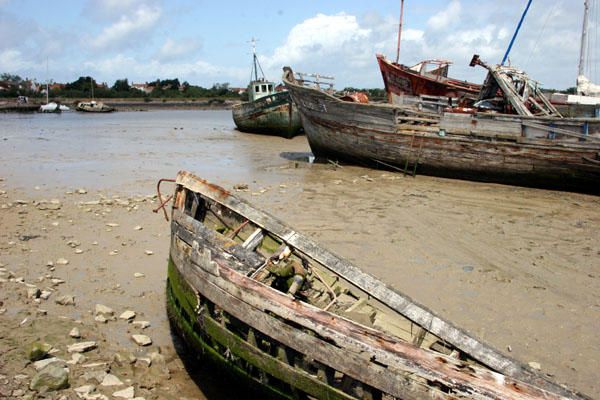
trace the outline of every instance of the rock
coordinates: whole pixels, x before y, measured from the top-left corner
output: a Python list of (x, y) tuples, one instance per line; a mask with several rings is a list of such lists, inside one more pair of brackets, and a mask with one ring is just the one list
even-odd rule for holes
[(97, 322), (102, 323), (107, 323), (108, 319), (102, 315), (98, 315), (93, 319)]
[(65, 283), (65, 281), (59, 278), (53, 278), (49, 280), (51, 281), (51, 283), (55, 286), (57, 286), (61, 284)]
[(136, 356), (131, 353), (127, 352), (120, 352), (114, 354), (113, 359), (116, 363), (120, 365), (129, 364), (134, 364), (137, 360)]
[(152, 342), (151, 338), (145, 335), (137, 334), (135, 334), (131, 336), (135, 343), (139, 345), (140, 346), (147, 346), (152, 344)]
[(122, 381), (119, 378), (112, 374), (107, 374), (104, 378), (101, 383), (102, 386), (114, 386), (123, 385)]
[(53, 363), (48, 365), (36, 374), (33, 378), (29, 386), (31, 390), (35, 390), (41, 392), (54, 391), (64, 389), (69, 387), (68, 374), (68, 370), (66, 369), (58, 363)]
[(36, 287), (35, 288), (31, 288), (27, 289), (27, 298), (32, 299), (36, 299), (40, 297), (41, 293), (40, 289)]
[(50, 344), (38, 341), (31, 343), (27, 352), (27, 356), (30, 361), (37, 361), (42, 359), (46, 357), (48, 353), (52, 348)]
[[(95, 370), (93, 371), (86, 371), (82, 376), (83, 379), (87, 381), (95, 380), (97, 383), (101, 383), (104, 379), (108, 373), (104, 370)], [(87, 365), (83, 365), (84, 369)]]
[(67, 351), (70, 353), (81, 353), (89, 351), (96, 348), (98, 344), (94, 341), (85, 341), (87, 342), (82, 342), (76, 343), (67, 347)]
[(39, 296), (42, 300), (46, 300), (51, 296), (52, 292), (48, 290), (42, 290)]
[(134, 230), (138, 231), (143, 229), (142, 226), (138, 225), (134, 227)]
[(111, 227), (117, 227), (120, 225), (117, 223), (106, 223), (106, 226)]
[(64, 360), (59, 359), (55, 357), (51, 357), (51, 358), (44, 359), (36, 361), (33, 363), (33, 367), (38, 371), (42, 370), (43, 369), (48, 365), (53, 363), (57, 363), (61, 365), (63, 368), (67, 366)]
[(134, 311), (130, 310), (125, 310), (119, 317), (120, 319), (129, 320), (131, 320), (135, 318), (136, 317), (136, 313)]
[(138, 327), (141, 329), (145, 329), (151, 326), (150, 322), (148, 321), (133, 321), (132, 323), (133, 325)]
[(109, 254), (111, 256), (117, 255), (118, 254), (118, 250), (115, 249), (115, 250), (110, 251)]
[(533, 361), (531, 362), (529, 362), (528, 365), (533, 369), (537, 370), (541, 370), (541, 366), (540, 363)]
[(134, 277), (137, 278), (141, 278), (145, 276), (143, 273), (137, 272), (135, 274), (134, 272)]
[(152, 255), (154, 254), (153, 251), (149, 250), (145, 250), (145, 254), (148, 255)]
[(83, 250), (78, 248), (74, 250), (75, 254), (82, 254), (83, 252)]
[(113, 397), (118, 397), (126, 399), (133, 399), (134, 397), (134, 388), (135, 387), (131, 386), (127, 388), (113, 393)]
[(79, 364), (85, 361), (86, 359), (86, 358), (83, 354), (79, 353), (73, 353), (72, 356), (71, 360), (67, 361), (67, 364), (72, 364), (70, 365)]
[(249, 188), (248, 184), (244, 183), (238, 183), (233, 186), (234, 190), (239, 191), (248, 191), (249, 189)]
[(57, 304), (65, 306), (69, 306), (70, 305), (75, 306), (75, 300), (74, 296), (70, 295), (64, 295), (59, 297), (55, 300), (56, 304)]
[(81, 338), (81, 334), (79, 328), (75, 327), (69, 332), (69, 336), (72, 338), (76, 338), (77, 339)]
[(147, 367), (150, 367), (152, 364), (152, 359), (149, 357), (138, 357), (136, 361), (136, 365), (137, 363), (137, 362), (146, 364)]
[(98, 315), (104, 315), (113, 316), (114, 314), (114, 310), (111, 308), (107, 306), (100, 304), (96, 304), (95, 309), (95, 314)]
[(85, 385), (73, 389), (78, 396), (78, 397), (83, 398), (82, 396), (88, 395), (95, 391), (95, 386), (93, 385)]
[(87, 194), (87, 190), (83, 188), (80, 188), (76, 190), (76, 193), (79, 194)]
[(69, 264), (69, 261), (67, 259), (63, 258), (60, 258), (54, 263), (58, 265), (64, 265), (62, 266)]

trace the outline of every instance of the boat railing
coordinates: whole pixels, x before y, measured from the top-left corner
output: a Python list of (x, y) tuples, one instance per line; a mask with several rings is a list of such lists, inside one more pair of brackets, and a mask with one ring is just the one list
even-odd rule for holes
[(335, 78), (331, 76), (323, 75), (316, 73), (311, 73), (295, 72), (296, 77), (296, 81), (303, 86), (307, 86), (317, 88), (328, 92), (333, 91), (334, 83)]

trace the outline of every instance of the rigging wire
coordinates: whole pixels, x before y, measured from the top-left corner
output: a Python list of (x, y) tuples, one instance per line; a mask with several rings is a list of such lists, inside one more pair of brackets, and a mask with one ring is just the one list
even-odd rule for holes
[(533, 55), (536, 54), (540, 40), (546, 28), (551, 16), (554, 14), (554, 10), (557, 8), (558, 2), (557, 0), (547, 14), (542, 28), (539, 32), (533, 47), (532, 51), (530, 51), (528, 57), (523, 66), (526, 71), (529, 69), (529, 64)]

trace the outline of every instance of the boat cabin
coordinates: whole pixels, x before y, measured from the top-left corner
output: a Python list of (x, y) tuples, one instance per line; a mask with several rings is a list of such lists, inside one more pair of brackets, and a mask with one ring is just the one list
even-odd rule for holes
[(266, 81), (265, 79), (260, 79), (258, 80), (254, 80), (249, 83), (248, 87), (248, 91), (249, 101), (254, 101), (259, 99), (276, 93), (275, 86), (273, 82)]

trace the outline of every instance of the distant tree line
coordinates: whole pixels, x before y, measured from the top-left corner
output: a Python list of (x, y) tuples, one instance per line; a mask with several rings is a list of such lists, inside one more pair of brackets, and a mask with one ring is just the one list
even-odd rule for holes
[[(179, 79), (160, 79), (146, 83), (140, 88), (132, 86), (126, 78), (116, 80), (112, 86), (99, 83), (90, 76), (83, 76), (72, 82), (63, 85), (55, 84), (49, 85), (49, 97), (72, 98), (91, 98), (93, 93), (94, 98), (145, 98), (149, 100), (156, 98), (179, 98), (183, 99), (194, 98), (244, 98), (236, 91), (230, 90), (229, 83), (216, 83), (210, 88), (192, 85), (187, 82), (180, 83)], [(46, 84), (34, 84), (30, 81), (24, 80), (17, 75), (2, 73), (0, 77), (0, 97), (15, 97), (19, 95), (34, 97), (45, 97)]]

